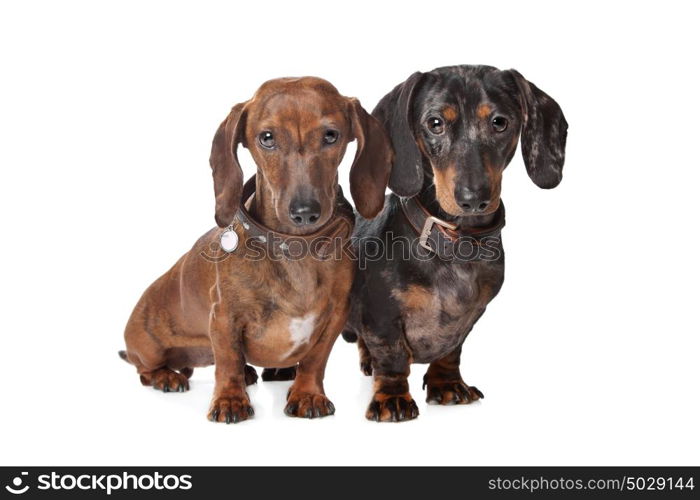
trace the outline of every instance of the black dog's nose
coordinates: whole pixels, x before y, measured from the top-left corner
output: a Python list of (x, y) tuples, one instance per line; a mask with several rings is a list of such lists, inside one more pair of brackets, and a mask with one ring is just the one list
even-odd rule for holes
[(316, 223), (320, 217), (321, 208), (320, 203), (316, 200), (306, 200), (304, 201), (296, 200), (291, 203), (289, 214), (292, 221), (299, 226), (308, 225)]
[(455, 190), (455, 198), (460, 207), (466, 212), (477, 213), (481, 213), (485, 211), (489, 204), (490, 198), (490, 193), (486, 190), (473, 191), (466, 188), (458, 189)]

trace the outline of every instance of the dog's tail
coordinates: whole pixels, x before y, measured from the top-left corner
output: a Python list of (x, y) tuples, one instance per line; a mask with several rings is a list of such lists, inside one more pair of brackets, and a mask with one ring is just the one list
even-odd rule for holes
[(125, 350), (121, 350), (117, 352), (120, 358), (128, 363), (130, 363), (129, 362), (126, 351)]
[(349, 330), (345, 330), (342, 332), (342, 336), (345, 341), (351, 343), (357, 342), (358, 338), (357, 334), (354, 332)]

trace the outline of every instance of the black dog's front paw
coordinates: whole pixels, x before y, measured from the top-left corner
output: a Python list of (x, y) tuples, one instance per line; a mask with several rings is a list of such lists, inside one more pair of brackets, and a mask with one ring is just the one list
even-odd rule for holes
[(483, 393), (477, 388), (473, 386), (468, 386), (463, 380), (449, 380), (431, 379), (426, 375), (424, 379), (423, 389), (427, 387), (427, 402), (443, 405), (460, 404), (468, 404), (484, 398)]
[(408, 393), (401, 395), (389, 395), (379, 392), (374, 394), (373, 398), (366, 412), (366, 418), (373, 421), (382, 422), (400, 422), (415, 419), (419, 414), (418, 408), (414, 400)]

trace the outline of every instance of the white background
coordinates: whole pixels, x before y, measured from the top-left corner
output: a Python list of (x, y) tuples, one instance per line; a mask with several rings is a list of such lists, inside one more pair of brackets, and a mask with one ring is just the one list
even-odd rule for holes
[[(697, 16), (686, 3), (621, 4), (509, 2), (277, 2), (3, 2), (0, 11), (0, 124), (1, 304), (2, 409), (0, 413), (0, 464), (224, 465), (239, 464), (695, 464), (700, 462), (698, 337), (698, 123)], [(213, 388), (213, 369), (196, 369), (189, 394), (163, 394), (141, 386), (133, 368), (116, 357), (126, 320), (142, 291), (213, 225), (213, 191), (208, 159), (213, 132), (233, 104), (248, 99), (262, 82), (273, 77), (311, 74), (328, 78), (344, 95), (358, 96), (369, 111), (383, 95), (415, 71), (463, 62), (517, 69), (560, 103), (570, 124), (564, 180), (558, 190), (541, 191), (528, 180), (519, 153), (505, 174), (503, 193), (509, 216), (504, 235), (507, 265), (505, 285), (464, 345), (464, 379), (482, 389), (487, 399), (471, 406), (427, 407), (419, 384), (426, 367), (414, 364), (410, 385), (422, 413), (416, 422), (377, 425), (364, 419), (372, 383), (358, 371), (355, 346), (338, 341), (330, 360), (325, 389), (337, 408), (337, 416), (309, 422), (282, 415), (287, 383), (259, 384), (250, 390), (257, 418), (239, 425), (214, 425), (204, 418)], [(349, 162), (344, 161), (340, 173), (346, 183)]]

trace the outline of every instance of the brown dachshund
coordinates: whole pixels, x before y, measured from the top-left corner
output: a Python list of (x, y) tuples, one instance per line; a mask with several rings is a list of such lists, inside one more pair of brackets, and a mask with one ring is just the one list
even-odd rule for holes
[[(245, 387), (258, 379), (255, 370), (248, 363), (266, 368), (262, 379), (296, 379), (288, 392), (286, 415), (311, 418), (334, 414), (334, 406), (325, 396), (323, 382), (325, 367), (331, 348), (346, 322), (355, 264), (342, 245), (351, 237), (353, 214), (338, 185), (337, 168), (350, 141), (357, 139), (357, 151), (350, 173), (351, 194), (360, 215), (371, 218), (382, 209), (393, 157), (390, 142), (380, 123), (363, 109), (358, 100), (342, 96), (330, 83), (314, 77), (274, 79), (263, 84), (250, 101), (235, 105), (214, 136), (210, 160), (216, 197), (216, 221), (219, 227), (206, 232), (178, 262), (146, 290), (132, 314), (125, 331), (126, 351), (119, 354), (136, 367), (142, 383), (167, 392), (186, 390), (194, 367), (215, 364), (215, 387), (208, 419), (219, 422), (240, 422), (254, 415)], [(236, 152), (239, 143), (250, 150), (258, 169), (255, 177), (245, 185)]]

